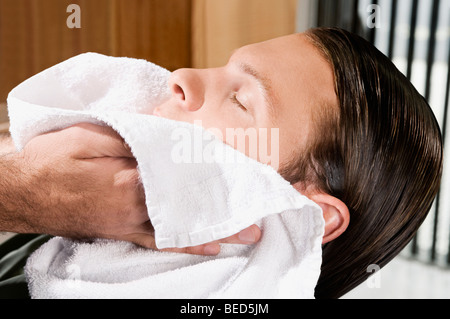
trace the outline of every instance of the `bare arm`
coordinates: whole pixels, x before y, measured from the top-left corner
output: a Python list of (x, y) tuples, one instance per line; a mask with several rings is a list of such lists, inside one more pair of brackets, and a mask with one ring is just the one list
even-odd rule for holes
[(6, 155), (4, 154), (0, 156), (0, 170), (1, 174), (0, 179), (0, 231), (19, 232), (31, 232), (24, 221), (26, 220), (25, 213), (30, 210), (25, 208), (27, 201), (23, 200), (26, 196), (25, 192), (26, 192), (25, 182), (18, 166), (17, 166), (13, 155)]
[(11, 139), (8, 133), (0, 133), (0, 215), (0, 231), (20, 232), (19, 229), (24, 229), (20, 221), (24, 219), (19, 213), (14, 213), (14, 215), (10, 212), (23, 212), (24, 210), (18, 206), (24, 205), (24, 202), (17, 199), (25, 195), (20, 193), (24, 188), (19, 186), (25, 182), (20, 177), (22, 176), (16, 164), (13, 153), (14, 151), (14, 147)]
[(0, 156), (10, 153), (14, 152), (15, 150), (12, 140), (9, 134), (7, 133), (0, 133)]

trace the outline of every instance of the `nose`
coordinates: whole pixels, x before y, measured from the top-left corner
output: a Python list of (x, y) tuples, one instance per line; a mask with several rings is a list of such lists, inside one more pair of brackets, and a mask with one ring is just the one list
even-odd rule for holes
[(173, 72), (169, 80), (169, 86), (173, 97), (177, 100), (179, 104), (183, 109), (187, 111), (194, 112), (200, 109), (204, 102), (204, 82), (200, 74), (199, 70), (193, 69), (180, 69)]

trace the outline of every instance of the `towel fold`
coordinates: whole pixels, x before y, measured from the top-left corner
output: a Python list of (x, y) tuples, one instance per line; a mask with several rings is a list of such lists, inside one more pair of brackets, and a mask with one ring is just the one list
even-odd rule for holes
[[(191, 256), (147, 250), (128, 243), (96, 239), (87, 243), (61, 238), (54, 238), (40, 248), (27, 262), (26, 271), (31, 295), (36, 298), (293, 298), (313, 298), (315, 285), (320, 273), (322, 240), (324, 223), (320, 207), (299, 193), (272, 168), (249, 158), (225, 144), (211, 133), (198, 126), (152, 116), (152, 109), (169, 97), (167, 82), (170, 72), (147, 61), (127, 58), (115, 58), (93, 53), (87, 53), (72, 58), (38, 74), (16, 87), (8, 96), (8, 106), (13, 140), (19, 150), (33, 137), (48, 131), (84, 122), (111, 126), (125, 139), (136, 159), (144, 188), (149, 217), (155, 229), (155, 238), (158, 248), (184, 247), (202, 244), (230, 236), (255, 223), (261, 226), (263, 233), (261, 241), (253, 246), (223, 245), (221, 254), (216, 257)], [(181, 145), (174, 132), (182, 133), (192, 147), (193, 159), (199, 151), (202, 161), (181, 162), (174, 160), (174, 150)]]

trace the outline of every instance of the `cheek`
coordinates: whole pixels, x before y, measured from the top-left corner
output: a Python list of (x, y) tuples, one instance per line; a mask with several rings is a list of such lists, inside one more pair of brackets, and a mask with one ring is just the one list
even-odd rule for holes
[(292, 121), (287, 121), (281, 126), (280, 133), (279, 153), (280, 155), (280, 167), (284, 167), (292, 161), (299, 153), (308, 148), (308, 142), (310, 138), (310, 129), (311, 123), (306, 116), (301, 116), (303, 117), (292, 118)]
[(287, 139), (280, 138), (281, 140), (279, 146), (279, 154), (280, 154), (279, 158), (280, 162), (279, 167), (285, 167), (291, 160), (295, 155), (296, 153), (297, 146), (293, 143)]
[(259, 129), (258, 140), (258, 161), (262, 163), (270, 166), (277, 171), (280, 167), (280, 164), (282, 159), (281, 148), (281, 143), (282, 137), (280, 128), (273, 127), (271, 128), (267, 128)]

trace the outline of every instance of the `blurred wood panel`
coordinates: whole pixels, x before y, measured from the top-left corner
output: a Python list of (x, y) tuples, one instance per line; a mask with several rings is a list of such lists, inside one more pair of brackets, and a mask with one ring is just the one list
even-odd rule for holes
[(170, 70), (174, 70), (183, 67), (189, 67), (191, 63), (191, 0), (143, 0), (139, 1), (131, 0), (116, 0), (114, 19), (113, 42), (114, 47), (113, 52), (115, 56), (130, 56), (149, 60)]
[(274, 38), (295, 32), (295, 24), (297, 0), (200, 0), (195, 0), (193, 4), (192, 33), (193, 58), (192, 62), (193, 66), (198, 68), (217, 67), (224, 65), (233, 51), (241, 46)]
[(7, 122), (8, 121), (6, 109), (6, 104), (4, 103), (0, 103), (0, 134), (8, 131), (9, 130), (9, 126)]

